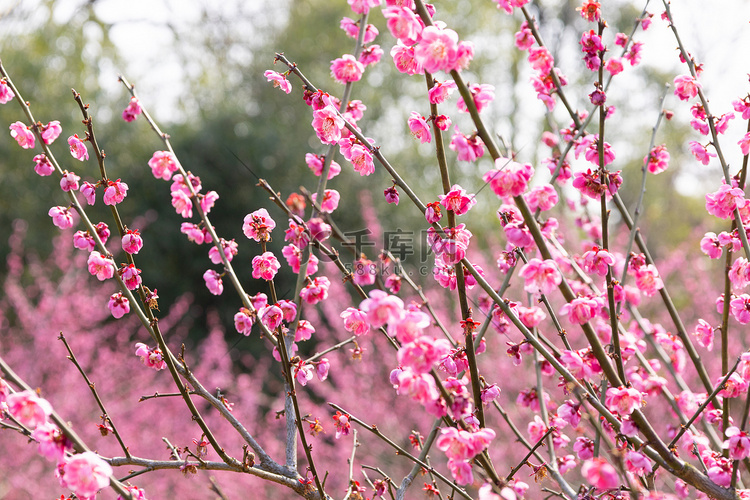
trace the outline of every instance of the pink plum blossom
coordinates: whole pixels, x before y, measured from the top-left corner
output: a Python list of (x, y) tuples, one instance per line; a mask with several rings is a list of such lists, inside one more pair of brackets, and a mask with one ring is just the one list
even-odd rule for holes
[(661, 173), (668, 168), (668, 163), (670, 159), (670, 156), (664, 144), (654, 147), (646, 158), (644, 158), (644, 162), (647, 166), (649, 172), (655, 174)]
[(709, 351), (711, 351), (713, 347), (714, 336), (715, 332), (713, 327), (706, 321), (700, 318), (693, 334), (696, 339), (697, 343)]
[(291, 84), (288, 80), (285, 75), (279, 73), (271, 70), (265, 70), (264, 75), (267, 79), (267, 81), (272, 83), (274, 87), (279, 88), (287, 94), (291, 92), (292, 88)]
[[(495, 97), (494, 90), (495, 90), (494, 86), (487, 84), (471, 84), (469, 86), (476, 109), (480, 113), (487, 105), (493, 101)], [(457, 106), (460, 111), (468, 112), (468, 109), (462, 97), (457, 102)]]
[(466, 136), (458, 131), (457, 127), (449, 145), (450, 149), (457, 152), (458, 160), (472, 162), (484, 155), (484, 144), (478, 135)]
[(607, 390), (605, 402), (608, 408), (615, 413), (621, 416), (627, 416), (642, 406), (642, 394), (634, 388), (622, 387), (612, 387)]
[(441, 82), (436, 80), (433, 86), (428, 92), (429, 100), (431, 104), (440, 104), (447, 100), (450, 96), (457, 88), (455, 83), (451, 81)]
[(0, 80), (0, 104), (5, 104), (14, 98), (15, 94), (7, 83), (7, 82), (4, 78)]
[(192, 218), (192, 201), (190, 195), (185, 193), (183, 190), (178, 189), (171, 192), (172, 201), (172, 205), (175, 209), (178, 214), (185, 218)]
[(253, 258), (252, 265), (253, 270), (252, 273), (253, 278), (258, 279), (263, 279), (271, 282), (280, 268), (280, 264), (272, 252), (267, 252)]
[(709, 193), (705, 195), (706, 203), (706, 209), (710, 215), (714, 215), (720, 218), (725, 219), (730, 218), (737, 207), (739, 202), (744, 200), (744, 193), (742, 189), (730, 186), (726, 184), (722, 184), (718, 191), (714, 193)]
[(94, 205), (96, 198), (96, 185), (89, 183), (91, 182), (84, 181), (80, 187), (80, 191), (83, 195), (88, 205)]
[(381, 11), (386, 20), (386, 25), (393, 36), (406, 46), (414, 45), (420, 37), (424, 26), (422, 22), (412, 9), (402, 6), (388, 6)]
[(328, 290), (330, 286), (330, 281), (324, 276), (313, 278), (312, 282), (307, 284), (300, 292), (300, 297), (306, 302), (311, 305), (313, 305), (328, 298)]
[(115, 268), (112, 260), (103, 256), (97, 251), (92, 251), (89, 256), (88, 261), (88, 269), (90, 273), (95, 276), (101, 281), (112, 278), (114, 275)]
[(271, 232), (277, 225), (265, 208), (261, 208), (245, 216), (243, 223), (242, 229), (245, 236), (258, 242), (263, 241), (269, 241)]
[(66, 458), (61, 467), (61, 482), (65, 488), (72, 490), (79, 498), (93, 498), (98, 491), (106, 487), (110, 484), (110, 477), (113, 473), (112, 467), (95, 453), (91, 451), (87, 451), (83, 453), (76, 454)]
[(553, 260), (541, 260), (537, 258), (532, 258), (520, 269), (519, 276), (525, 279), (524, 290), (530, 293), (537, 293), (548, 294), (555, 290), (558, 285), (562, 282), (562, 276), (557, 268), (557, 266)]
[(126, 265), (124, 263), (118, 272), (126, 286), (130, 290), (134, 290), (138, 288), (142, 283), (142, 279), (140, 275), (142, 271), (140, 269), (136, 268), (134, 264), (130, 264)]
[(363, 300), (360, 306), (360, 310), (366, 312), (369, 323), (374, 328), (379, 328), (392, 321), (398, 321), (402, 319), (404, 315), (404, 306), (403, 301), (399, 298), (381, 290), (374, 289), (369, 292), (369, 298)]
[[(340, 193), (333, 189), (325, 189), (323, 200), (320, 203), (321, 213), (331, 213), (336, 210), (339, 204), (340, 198)], [(313, 193), (312, 198), (313, 202), (317, 202), (317, 193)]]
[(442, 206), (449, 210), (453, 211), (455, 215), (462, 215), (468, 212), (477, 202), (476, 198), (474, 194), (468, 194), (459, 184), (454, 184), (446, 195), (439, 195), (440, 202)]
[(365, 334), (369, 332), (370, 327), (366, 312), (352, 307), (350, 307), (340, 314), (340, 316), (344, 321), (344, 326), (346, 330), (352, 332), (358, 336)]
[(35, 145), (35, 137), (32, 131), (27, 128), (26, 125), (19, 121), (17, 121), (10, 125), (10, 136), (15, 139), (20, 146), (25, 149), (33, 149)]
[(32, 432), (31, 437), (39, 443), (38, 449), (40, 454), (49, 460), (58, 463), (64, 458), (66, 449), (72, 447), (66, 437), (56, 425), (50, 422), (45, 422), (38, 425)]
[(32, 159), (35, 163), (34, 169), (37, 174), (41, 176), (47, 176), (51, 175), (55, 171), (54, 167), (44, 153), (37, 155)]
[(429, 143), (432, 141), (432, 137), (429, 125), (427, 123), (425, 118), (415, 111), (412, 111), (408, 120), (408, 126), (411, 133), (415, 138), (419, 139), (421, 143)]
[(52, 144), (59, 136), (61, 134), (62, 130), (59, 120), (54, 120), (41, 127), (41, 134), (43, 142), (48, 145)]
[(142, 113), (142, 109), (138, 100), (136, 97), (132, 97), (127, 107), (123, 110), (122, 115), (123, 120), (127, 122), (132, 122)]
[(342, 130), (346, 123), (333, 106), (329, 105), (314, 111), (312, 125), (320, 141), (324, 144), (333, 144), (338, 142), (341, 137)]
[(601, 276), (606, 276), (610, 266), (614, 266), (615, 262), (615, 258), (614, 255), (607, 251), (594, 246), (592, 249), (584, 253), (582, 257), (584, 270), (591, 273), (592, 271)]
[(74, 191), (79, 189), (79, 185), (80, 177), (73, 172), (69, 172), (65, 170), (62, 177), (61, 176), (60, 185), (61, 189), (65, 192)]
[[(321, 176), (323, 171), (325, 156), (321, 156), (310, 153), (305, 154), (305, 160), (307, 165), (316, 176)], [(330, 163), (327, 180), (329, 180), (338, 175), (341, 171), (340, 165), (335, 161), (331, 161)]]
[(246, 336), (249, 336), (252, 330), (252, 327), (255, 321), (256, 315), (248, 309), (243, 307), (234, 316), (234, 322), (235, 328), (237, 332)]
[(153, 153), (151, 160), (150, 158), (148, 165), (150, 167), (155, 178), (167, 181), (171, 179), (172, 174), (178, 170), (176, 159), (172, 153), (168, 151), (157, 151)]
[(223, 291), (223, 282), (219, 273), (213, 270), (207, 270), (203, 276), (204, 280), (209, 291), (214, 295), (221, 295)]
[(620, 484), (616, 469), (604, 459), (598, 457), (585, 461), (581, 469), (581, 473), (591, 485), (603, 490), (612, 489), (617, 488)]
[(489, 183), (491, 188), (496, 195), (500, 197), (513, 196), (518, 196), (522, 194), (526, 191), (529, 181), (534, 174), (534, 168), (529, 164), (522, 164), (506, 158), (500, 157), (495, 160), (495, 169), (491, 170), (484, 174), (482, 178), (484, 182)]
[(71, 155), (72, 156), (80, 161), (88, 160), (89, 156), (87, 148), (83, 141), (75, 134), (68, 138), (68, 142)]
[(716, 157), (717, 155), (708, 151), (707, 147), (696, 141), (689, 141), (689, 147), (690, 151), (698, 161), (699, 161), (704, 165), (709, 165), (711, 157)]
[(128, 228), (122, 238), (121, 244), (124, 251), (129, 254), (136, 254), (142, 249), (143, 245), (143, 241), (140, 235), (139, 230), (130, 230)]
[(115, 181), (108, 180), (106, 188), (103, 197), (103, 201), (105, 205), (115, 205), (121, 203), (127, 195), (128, 185), (119, 179)]
[(27, 390), (10, 394), (6, 397), (5, 402), (8, 412), (12, 416), (22, 424), (32, 429), (45, 423), (47, 419), (52, 413), (52, 407), (45, 399), (38, 397), (35, 392)]
[(524, 198), (532, 211), (540, 210), (545, 211), (549, 210), (557, 204), (559, 200), (557, 192), (551, 184), (544, 184), (542, 185), (533, 187), (531, 190), (524, 194)]
[(593, 318), (600, 308), (600, 304), (595, 300), (589, 297), (577, 297), (570, 302), (562, 306), (560, 310), (560, 315), (568, 315), (571, 321), (578, 324), (584, 324)]
[(108, 307), (111, 312), (112, 316), (118, 319), (121, 318), (130, 311), (129, 299), (120, 292), (111, 295), (108, 303)]
[(734, 426), (732, 426), (726, 429), (725, 435), (729, 438), (723, 443), (723, 448), (729, 450), (729, 456), (734, 460), (742, 460), (750, 456), (750, 438), (747, 433)]
[(686, 101), (694, 97), (698, 94), (698, 90), (701, 88), (701, 84), (690, 75), (681, 75), (674, 78), (674, 95), (678, 96), (681, 100)]
[(360, 80), (364, 71), (364, 65), (354, 58), (354, 55), (346, 54), (339, 58), (331, 61), (331, 75), (340, 83), (344, 83), (355, 82)]
[(458, 57), (458, 36), (456, 32), (450, 29), (441, 29), (435, 26), (427, 26), (422, 31), (420, 40), (415, 50), (415, 57), (425, 70), (431, 73), (435, 73), (440, 70), (449, 72), (455, 68)]
[(415, 51), (414, 47), (407, 47), (400, 41), (392, 47), (390, 54), (394, 61), (396, 67), (399, 72), (408, 74), (409, 75), (421, 74), (425, 71), (422, 66), (415, 57)]

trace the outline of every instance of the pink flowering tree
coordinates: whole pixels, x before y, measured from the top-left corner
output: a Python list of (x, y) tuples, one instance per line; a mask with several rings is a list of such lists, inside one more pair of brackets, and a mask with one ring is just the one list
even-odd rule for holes
[[(151, 129), (160, 143), (146, 165), (163, 191), (163, 206), (185, 219), (179, 230), (191, 244), (207, 247), (201, 286), (236, 307), (233, 322), (238, 337), (260, 337), (264, 349), (261, 363), (243, 373), (206, 368), (227, 345), (213, 338), (192, 349), (170, 330), (180, 312), (161, 314), (158, 291), (147, 284), (161, 271), (138, 258), (143, 247), (159, 237), (119, 211), (133, 197), (125, 173), (112, 175), (83, 96), (72, 91), (83, 124), (64, 132), (57, 119), (44, 123), (13, 81), (13, 68), (0, 65), (0, 103), (18, 103), (18, 119), (9, 123), (9, 139), (28, 152), (35, 173), (60, 186), (59, 198), (42, 207), (62, 233), (57, 253), (90, 275), (52, 317), (66, 352), (81, 379), (65, 384), (28, 366), (28, 352), (11, 340), (0, 349), (0, 426), (52, 464), (63, 493), (88, 500), (109, 487), (122, 499), (146, 499), (145, 478), (162, 473), (172, 478), (207, 471), (221, 474), (224, 489), (236, 491), (249, 480), (254, 488), (311, 499), (410, 498), (418, 486), (429, 496), (512, 500), (547, 495), (570, 499), (750, 498), (750, 441), (748, 434), (750, 359), (741, 326), (750, 323), (749, 202), (744, 196), (750, 137), (750, 96), (737, 96), (728, 110), (712, 110), (700, 75), (706, 68), (681, 38), (669, 2), (643, 9), (627, 34), (608, 26), (608, 6), (585, 0), (577, 7), (581, 24), (573, 57), (560, 64), (527, 0), (496, 0), (497, 14), (516, 23), (514, 57), (523, 56), (531, 75), (528, 94), (546, 115), (547, 128), (538, 141), (545, 160), (499, 140), (488, 115), (499, 95), (493, 83), (469, 82), (480, 48), (462, 37), (439, 8), (419, 0), (347, 0), (353, 14), (336, 25), (354, 40), (347, 53), (331, 57), (331, 82), (312, 82), (307, 69), (293, 62), (293, 46), (275, 55), (263, 77), (289, 98), (289, 109), (310, 122), (314, 148), (304, 160), (318, 181), (298, 192), (283, 193), (261, 178), (256, 188), (272, 202), (272, 209), (250, 206), (235, 219), (246, 240), (223, 237), (210, 219), (221, 196), (189, 170), (131, 83), (119, 78), (128, 94), (122, 120)], [(661, 125), (675, 115), (656, 102), (649, 147), (639, 157), (632, 207), (622, 199), (627, 177), (617, 142), (624, 126), (608, 97), (618, 87), (633, 92), (627, 73), (636, 71), (647, 48), (640, 38), (647, 29), (659, 29), (676, 44), (682, 71), (671, 78), (671, 93), (699, 140), (661, 145)], [(704, 194), (708, 232), (686, 243), (695, 257), (655, 260), (639, 224), (649, 179), (669, 170), (670, 150), (683, 149), (718, 174)], [(389, 156), (389, 140), (367, 130), (366, 103), (350, 98), (376, 64), (390, 64), (405, 78), (424, 83), (421, 108), (405, 110), (401, 133), (420, 148), (429, 148), (440, 190), (432, 192)], [(337, 222), (342, 210), (369, 209), (371, 194), (357, 196), (336, 178), (348, 168), (364, 179), (384, 171), (389, 181), (376, 187), (395, 214), (410, 211), (423, 218), (420, 255), (412, 259), (388, 245), (368, 255)], [(105, 367), (80, 361), (71, 341), (97, 303), (93, 326), (102, 332), (129, 324), (129, 330), (114, 337)], [(42, 325), (44, 300), (32, 305), (22, 299), (39, 291), (19, 285), (20, 251), (12, 255), (6, 307), (28, 321), (27, 330)], [(125, 425), (106, 408), (134, 406), (131, 392), (99, 391), (97, 382), (113, 372), (153, 403), (151, 419)], [(67, 400), (83, 388), (95, 402), (100, 435), (111, 438), (105, 443), (69, 423)], [(668, 279), (722, 257), (725, 265), (705, 281)], [(365, 223), (373, 234), (400, 229), (398, 216), (375, 217), (370, 211)], [(166, 452), (139, 445), (138, 430), (151, 437), (160, 432)], [(154, 376), (170, 390), (151, 391), (142, 374)], [(158, 425), (181, 412), (184, 424), (178, 430)], [(281, 275), (291, 276), (295, 287), (288, 295), (278, 286)], [(745, 122), (736, 141), (727, 139), (733, 126)], [(241, 402), (233, 403), (221, 386), (232, 387)], [(167, 497), (172, 490), (162, 484), (150, 490)], [(130, 362), (137, 377), (116, 371)], [(275, 237), (286, 245), (276, 254), (270, 244)], [(50, 300), (49, 281), (36, 279)], [(265, 404), (275, 410), (262, 413), (249, 408)], [(566, 65), (582, 76), (569, 82)], [(491, 226), (481, 211), (497, 214)], [(99, 222), (102, 203), (109, 220)], [(424, 267), (429, 277), (412, 279)]]

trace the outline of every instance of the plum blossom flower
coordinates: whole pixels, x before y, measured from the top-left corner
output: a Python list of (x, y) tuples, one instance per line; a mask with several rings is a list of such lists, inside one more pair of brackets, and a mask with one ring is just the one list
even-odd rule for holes
[(560, 310), (560, 315), (568, 315), (571, 321), (578, 324), (584, 324), (593, 318), (600, 308), (600, 304), (595, 300), (589, 297), (576, 297), (572, 302), (564, 304)]
[(602, 490), (612, 489), (617, 488), (620, 484), (616, 469), (604, 459), (598, 457), (585, 461), (581, 469), (582, 474), (590, 484)]
[(439, 195), (440, 204), (448, 210), (453, 211), (455, 215), (462, 215), (468, 212), (477, 202), (476, 198), (474, 194), (468, 194), (459, 184), (454, 184), (446, 195)]
[(382, 13), (386, 20), (387, 27), (393, 36), (406, 46), (414, 45), (418, 41), (424, 25), (412, 9), (404, 6), (395, 5), (391, 5), (383, 9)]
[(179, 189), (171, 192), (172, 201), (172, 205), (175, 209), (178, 214), (185, 218), (192, 218), (192, 201), (190, 195), (185, 193), (183, 190)]
[(403, 301), (399, 298), (381, 290), (374, 289), (369, 292), (369, 298), (363, 300), (360, 306), (360, 310), (364, 311), (370, 324), (374, 328), (379, 328), (392, 321), (398, 321), (402, 319), (404, 315), (404, 306)]
[(52, 406), (45, 399), (38, 397), (36, 393), (32, 391), (23, 391), (10, 394), (6, 397), (5, 402), (9, 413), (22, 424), (30, 428), (34, 428), (45, 423), (48, 416), (52, 415)]
[(482, 176), (484, 182), (489, 183), (491, 188), (496, 195), (500, 197), (513, 196), (518, 196), (524, 193), (528, 185), (529, 181), (534, 174), (534, 168), (529, 164), (522, 164), (507, 158), (500, 157), (495, 160), (495, 169), (489, 171)]
[(107, 205), (115, 205), (121, 203), (127, 195), (128, 185), (119, 179), (115, 181), (108, 180), (106, 188), (103, 197), (103, 202)]
[(155, 178), (167, 181), (172, 178), (172, 174), (178, 170), (176, 159), (172, 153), (168, 151), (157, 151), (153, 153), (152, 157), (148, 162), (148, 166), (150, 167)]
[(91, 451), (81, 453), (67, 457), (61, 467), (61, 482), (63, 486), (70, 489), (80, 498), (93, 498), (98, 491), (106, 487), (110, 484), (110, 477), (113, 473), (112, 467), (95, 453)]
[(54, 167), (44, 153), (37, 155), (32, 159), (35, 163), (34, 169), (37, 174), (41, 176), (47, 176), (51, 175), (54, 171)]
[(629, 450), (625, 455), (625, 463), (627, 470), (639, 476), (643, 476), (646, 474), (651, 472), (652, 466), (648, 458), (643, 453), (633, 450)]
[(279, 88), (287, 94), (291, 92), (292, 88), (291, 84), (288, 80), (285, 75), (279, 73), (271, 70), (265, 70), (264, 75), (267, 79), (267, 81), (272, 83), (274, 87)]
[(420, 140), (421, 143), (430, 143), (432, 139), (430, 128), (426, 120), (422, 115), (415, 111), (412, 111), (408, 120), (408, 126), (412, 135), (416, 138)]
[(111, 295), (108, 303), (108, 307), (111, 312), (112, 316), (117, 319), (121, 318), (130, 311), (130, 307), (128, 298), (124, 296), (120, 291), (116, 293)]
[(338, 142), (341, 138), (341, 134), (345, 124), (344, 120), (333, 106), (328, 105), (323, 108), (314, 111), (312, 125), (320, 141), (324, 144), (333, 144)]
[(126, 265), (124, 263), (118, 272), (126, 286), (130, 290), (134, 290), (138, 288), (142, 283), (142, 279), (140, 275), (142, 271), (140, 269), (136, 268), (134, 264), (130, 264)]
[(75, 134), (68, 138), (69, 149), (72, 156), (80, 161), (88, 160), (89, 158), (87, 148), (83, 141)]
[(138, 100), (136, 97), (132, 97), (127, 107), (123, 110), (122, 115), (123, 120), (127, 122), (132, 122), (142, 113), (142, 109)]
[(458, 58), (458, 36), (456, 32), (450, 29), (441, 29), (435, 26), (427, 26), (422, 31), (420, 40), (415, 50), (415, 57), (424, 69), (431, 73), (435, 73), (440, 70), (448, 72), (454, 69)]
[(410, 46), (408, 47), (399, 40), (391, 49), (390, 54), (394, 61), (396, 67), (399, 72), (408, 74), (409, 75), (421, 74), (425, 71), (422, 66), (415, 57), (415, 48)]
[(354, 56), (349, 54), (344, 54), (343, 56), (332, 61), (331, 62), (331, 74), (338, 82), (343, 84), (351, 82), (355, 82), (360, 80), (364, 71), (364, 65), (354, 58)]
[(245, 236), (258, 242), (263, 241), (269, 241), (271, 232), (277, 225), (265, 208), (261, 208), (245, 216), (243, 223), (242, 229)]
[(88, 271), (95, 276), (101, 281), (112, 278), (114, 275), (115, 268), (112, 260), (103, 256), (97, 251), (92, 251), (89, 256), (87, 266), (88, 264)]
[(542, 185), (533, 187), (530, 191), (524, 194), (524, 198), (532, 211), (536, 211), (538, 209), (542, 211), (547, 211), (556, 205), (559, 200), (559, 196), (553, 186), (549, 184), (544, 184)]
[(215, 295), (221, 295), (223, 292), (223, 282), (219, 273), (213, 270), (208, 270), (204, 273), (203, 277), (207, 287), (210, 292)]
[(81, 185), (79, 190), (86, 200), (88, 205), (94, 205), (96, 198), (96, 185), (93, 184), (85, 180)]
[(742, 460), (750, 456), (750, 437), (748, 437), (747, 432), (742, 431), (734, 425), (726, 429), (725, 435), (729, 438), (724, 442), (722, 447), (725, 449), (729, 449), (729, 456), (734, 460)]
[(61, 134), (62, 130), (59, 120), (54, 120), (41, 127), (41, 134), (43, 142), (48, 145), (52, 144), (59, 136)]
[(32, 433), (31, 437), (39, 443), (39, 453), (49, 460), (56, 462), (60, 462), (65, 455), (66, 449), (70, 448), (70, 444), (66, 437), (56, 425), (50, 422), (45, 422), (36, 426)]
[(263, 279), (271, 282), (280, 268), (280, 264), (279, 262), (272, 252), (267, 251), (260, 255), (253, 258), (252, 265), (253, 270), (252, 273), (253, 278), (258, 279)]
[[(338, 191), (331, 189), (326, 189), (324, 193), (323, 199), (320, 203), (321, 213), (331, 213), (337, 209), (339, 204), (340, 198), (340, 194)], [(317, 193), (312, 193), (312, 201), (317, 203)]]
[(336, 434), (335, 436), (337, 440), (342, 436), (350, 435), (351, 428), (351, 424), (349, 421), (349, 414), (343, 414), (339, 411), (337, 411), (333, 418), (336, 428)]
[(478, 135), (466, 136), (458, 131), (457, 127), (449, 145), (450, 149), (457, 152), (458, 160), (472, 162), (484, 155), (484, 143)]
[(355, 13), (359, 14), (363, 14), (368, 13), (370, 9), (376, 7), (380, 5), (380, 0), (347, 0), (347, 2)]
[(451, 94), (455, 91), (457, 87), (455, 83), (451, 81), (441, 82), (436, 80), (433, 86), (428, 92), (429, 100), (431, 104), (440, 104), (450, 97)]
[[(305, 154), (305, 160), (307, 165), (316, 176), (321, 176), (323, 171), (325, 156), (321, 156), (310, 153)], [(341, 171), (340, 165), (335, 161), (331, 161), (327, 179), (329, 180), (338, 175)]]
[(61, 189), (65, 192), (74, 191), (79, 189), (79, 185), (80, 177), (73, 172), (69, 172), (65, 170), (62, 177), (61, 176), (60, 185)]
[(689, 141), (689, 148), (694, 157), (704, 165), (709, 165), (711, 157), (716, 157), (717, 155), (708, 151), (707, 147), (696, 141)]
[(725, 184), (722, 184), (718, 191), (714, 193), (709, 193), (705, 195), (706, 203), (706, 209), (710, 215), (714, 215), (722, 219), (730, 218), (740, 202), (744, 200), (744, 193), (742, 189)]
[(584, 0), (581, 7), (576, 8), (580, 13), (583, 18), (590, 22), (598, 22), (601, 18), (601, 6), (599, 1), (593, 0)]
[(346, 330), (352, 332), (358, 336), (369, 333), (370, 325), (365, 311), (351, 307), (349, 307), (339, 315), (344, 321), (344, 326)]
[(584, 253), (582, 257), (584, 270), (588, 272), (592, 271), (601, 276), (605, 276), (608, 272), (609, 266), (614, 266), (615, 262), (615, 258), (613, 254), (603, 249), (600, 250), (596, 245), (592, 249)]
[(744, 156), (748, 156), (750, 153), (750, 132), (747, 132), (740, 140), (737, 144), (740, 146), (741, 151)]
[(562, 281), (562, 276), (553, 260), (541, 260), (537, 258), (532, 258), (520, 269), (519, 276), (525, 279), (524, 290), (531, 294), (535, 293), (550, 294)]
[(700, 345), (710, 351), (711, 351), (713, 347), (714, 335), (714, 328), (706, 321), (700, 318), (693, 334), (693, 335), (698, 343)]
[(133, 230), (127, 229), (125, 233), (122, 238), (121, 244), (124, 251), (129, 254), (136, 254), (142, 249), (143, 245), (143, 241), (140, 235), (139, 230)]
[(321, 276), (315, 278), (300, 291), (300, 297), (306, 302), (311, 305), (317, 304), (319, 302), (328, 298), (328, 290), (330, 286), (330, 281), (325, 276)]
[(35, 145), (35, 137), (32, 131), (27, 128), (26, 125), (19, 121), (18, 121), (10, 125), (10, 136), (15, 139), (20, 146), (25, 149), (33, 149)]
[(14, 93), (4, 78), (0, 80), (0, 104), (5, 104), (11, 100), (15, 97)]
[[(480, 113), (487, 105), (493, 101), (495, 97), (494, 90), (495, 90), (494, 86), (487, 84), (471, 84), (469, 86), (476, 109)], [(468, 112), (468, 109), (462, 97), (457, 102), (457, 106), (460, 111)]]
[(641, 392), (631, 387), (612, 387), (607, 390), (605, 402), (608, 408), (615, 413), (621, 416), (626, 416), (631, 414), (642, 406), (642, 396)]
[(249, 336), (252, 330), (252, 327), (255, 322), (256, 315), (248, 309), (243, 307), (234, 316), (234, 322), (235, 328), (237, 332), (246, 336)]
[(698, 94), (698, 90), (701, 88), (701, 84), (690, 75), (680, 75), (674, 78), (674, 87), (675, 85), (674, 95), (678, 96), (681, 100), (686, 101), (694, 97)]
[(670, 156), (664, 144), (654, 147), (646, 158), (644, 158), (644, 162), (647, 166), (649, 172), (655, 174), (661, 173), (668, 168), (668, 163), (670, 159)]

